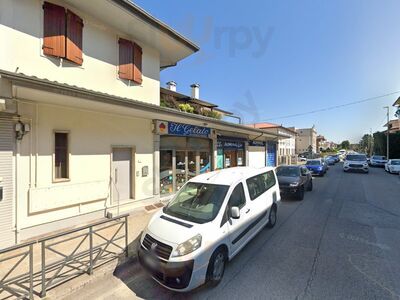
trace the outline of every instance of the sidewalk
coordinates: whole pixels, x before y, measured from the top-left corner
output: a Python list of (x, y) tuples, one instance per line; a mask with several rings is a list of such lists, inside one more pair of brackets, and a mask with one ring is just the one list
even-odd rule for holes
[[(87, 268), (89, 262), (88, 258), (89, 240), (86, 232), (79, 231), (75, 233), (48, 241), (45, 245), (53, 245), (54, 252), (51, 249), (46, 251), (46, 266), (58, 262), (65, 257), (79, 253), (83, 253), (82, 257), (76, 260), (74, 259), (66, 265), (58, 264), (61, 268), (59, 276), (65, 278), (70, 275), (73, 279), (61, 284), (47, 291), (46, 299), (62, 299), (92, 282), (100, 280), (108, 275), (112, 275), (116, 267), (130, 259), (135, 259), (137, 246), (142, 231), (153, 214), (161, 208), (152, 204), (139, 211), (134, 212), (128, 216), (128, 258), (119, 247), (125, 248), (125, 228), (118, 223), (107, 223), (102, 227), (96, 229), (96, 234), (93, 234), (93, 248), (99, 247), (95, 255), (100, 253), (106, 240), (110, 240), (114, 237), (115, 242), (108, 245), (106, 250), (103, 255), (98, 255), (102, 260), (104, 255), (104, 265), (100, 259), (101, 265), (94, 269), (93, 275), (83, 274), (76, 277), (71, 275), (81, 268)], [(39, 295), (41, 290), (41, 244), (33, 244), (33, 259), (34, 289), (35, 299), (40, 299)], [(16, 280), (15, 288), (27, 287), (29, 280), (29, 257), (26, 257), (12, 272), (6, 279), (20, 276), (20, 279)], [(13, 266), (22, 257), (16, 257), (5, 262), (0, 262), (0, 281), (11, 270)], [(13, 256), (18, 253), (23, 253), (28, 248), (6, 254), (0, 255), (0, 259)], [(0, 293), (0, 299), (12, 299), (11, 294), (5, 291)], [(54, 268), (54, 270), (50, 269), (46, 276), (48, 278), (57, 273), (58, 269)], [(116, 253), (118, 258), (112, 259)], [(62, 243), (56, 244), (61, 241)]]
[[(129, 226), (128, 235), (128, 255), (127, 259), (123, 254), (119, 259), (116, 259), (109, 263), (97, 269), (95, 269), (93, 275), (84, 274), (76, 278), (49, 291), (47, 295), (46, 299), (77, 299), (76, 295), (80, 295), (78, 299), (96, 299), (89, 295), (85, 288), (91, 285), (95, 284), (96, 288), (98, 285), (98, 295), (107, 295), (106, 291), (109, 290), (109, 287), (118, 284), (116, 279), (114, 278), (113, 274), (117, 266), (125, 263), (130, 260), (135, 260), (137, 255), (136, 251), (139, 241), (141, 233), (154, 213), (160, 209), (158, 208), (147, 212), (135, 213), (129, 216), (128, 221)], [(105, 297), (102, 299), (120, 299), (114, 295), (108, 295), (111, 297)]]

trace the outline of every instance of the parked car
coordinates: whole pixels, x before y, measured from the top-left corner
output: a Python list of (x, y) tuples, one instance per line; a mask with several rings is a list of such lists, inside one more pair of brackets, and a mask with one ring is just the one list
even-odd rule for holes
[(318, 158), (320, 159), (325, 170), (325, 172), (329, 170), (329, 166), (325, 158)]
[(375, 155), (370, 158), (370, 166), (377, 167), (384, 167), (387, 162), (387, 160), (385, 156), (384, 156)]
[(335, 160), (336, 164), (338, 162), (340, 162), (340, 156), (337, 154), (335, 155), (330, 156)]
[(385, 170), (390, 173), (400, 173), (400, 159), (390, 159), (385, 165)]
[(367, 173), (369, 172), (369, 168), (366, 155), (362, 154), (348, 154), (345, 159), (343, 166), (343, 168), (344, 172), (353, 171), (361, 171)]
[(336, 159), (332, 156), (327, 156), (325, 159), (326, 163), (327, 161), (328, 166), (333, 165), (336, 163)]
[(276, 173), (278, 180), (281, 195), (293, 195), (299, 200), (303, 200), (304, 198), (305, 191), (312, 191), (313, 185), (312, 176), (308, 169), (304, 166), (280, 166), (276, 169)]
[(165, 207), (153, 216), (141, 235), (138, 251), (138, 260), (147, 272), (159, 283), (169, 289), (176, 291), (189, 291), (201, 285), (207, 281), (212, 285), (217, 285), (223, 278), (226, 263), (232, 259), (256, 234), (266, 226), (273, 227), (277, 219), (278, 202), (280, 201), (280, 193), (274, 168), (268, 167), (260, 169), (245, 167), (238, 167), (202, 174), (188, 181)]
[(305, 165), (312, 175), (315, 175), (324, 176), (326, 172), (326, 170), (321, 160), (319, 159), (315, 159), (311, 160), (308, 160)]

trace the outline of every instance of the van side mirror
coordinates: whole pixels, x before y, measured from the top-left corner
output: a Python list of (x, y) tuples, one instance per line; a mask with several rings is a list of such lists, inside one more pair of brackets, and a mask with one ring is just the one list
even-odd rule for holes
[(231, 207), (231, 209), (230, 213), (232, 218), (235, 219), (239, 219), (240, 217), (240, 211), (239, 207)]

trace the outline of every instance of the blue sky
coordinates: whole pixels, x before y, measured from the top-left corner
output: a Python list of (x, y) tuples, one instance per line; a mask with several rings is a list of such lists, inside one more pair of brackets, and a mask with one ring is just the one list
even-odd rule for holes
[[(306, 1), (293, 0), (215, 1), (185, 1), (171, 0), (167, 2), (152, 0), (133, 1), (198, 44), (201, 48), (200, 52), (180, 62), (178, 66), (161, 72), (161, 84), (174, 79), (178, 84), (178, 92), (190, 93), (190, 84), (196, 82), (201, 85), (200, 98), (216, 103), (222, 108), (242, 115), (246, 123), (267, 121), (300, 128), (315, 125), (318, 132), (330, 140), (339, 142), (345, 139), (358, 142), (362, 135), (370, 130), (382, 130), (386, 120), (383, 106), (392, 105), (399, 94), (356, 105), (325, 112), (284, 119), (275, 119), (279, 117), (347, 103), (400, 90), (400, 28), (398, 18), (400, 2), (396, 0), (364, 0)], [(391, 106), (393, 119), (394, 108)]]

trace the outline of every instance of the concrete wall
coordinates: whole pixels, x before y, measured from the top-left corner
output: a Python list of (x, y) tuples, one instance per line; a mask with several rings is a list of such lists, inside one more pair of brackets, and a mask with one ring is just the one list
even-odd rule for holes
[(81, 12), (73, 7), (68, 6), (62, 1), (51, 1), (72, 10), (84, 20), (83, 37), (83, 65), (79, 66), (60, 59), (44, 56), (42, 49), (43, 27), (43, 0), (1, 0), (0, 5), (0, 69), (22, 73), (81, 87), (114, 95), (142, 101), (159, 105), (160, 94), (159, 89), (160, 55), (157, 51), (139, 42), (143, 49), (143, 83), (139, 85), (118, 79), (118, 63), (119, 59), (118, 38), (121, 37), (135, 41), (136, 38), (117, 31), (101, 21)]
[[(153, 196), (153, 138), (151, 120), (125, 117), (104, 113), (90, 112), (83, 110), (40, 104), (20, 103), (18, 110), (23, 122), (31, 124), (32, 129), (17, 146), (17, 180), (18, 221), (20, 229), (36, 225), (103, 210), (112, 207), (110, 190), (112, 146), (121, 146), (132, 147), (135, 154), (133, 164), (135, 171), (140, 171), (144, 165), (149, 167), (149, 173), (147, 177), (142, 177), (140, 172), (132, 174), (134, 185), (134, 201), (142, 200)], [(65, 182), (53, 182), (54, 130), (64, 130), (69, 132), (69, 156), (70, 180)]]

